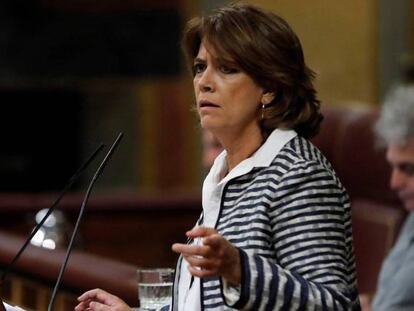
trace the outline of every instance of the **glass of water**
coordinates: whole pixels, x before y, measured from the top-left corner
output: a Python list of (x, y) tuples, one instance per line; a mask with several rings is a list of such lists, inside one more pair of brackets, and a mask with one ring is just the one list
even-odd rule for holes
[(140, 302), (140, 310), (156, 310), (164, 306), (171, 304), (172, 296), (173, 279), (174, 275), (174, 269), (166, 268), (158, 268), (154, 269), (137, 269), (138, 290), (138, 294)]

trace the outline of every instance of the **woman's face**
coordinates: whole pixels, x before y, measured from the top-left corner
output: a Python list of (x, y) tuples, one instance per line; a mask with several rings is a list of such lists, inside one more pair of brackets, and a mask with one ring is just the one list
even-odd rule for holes
[(250, 77), (233, 63), (221, 61), (211, 54), (211, 50), (207, 50), (205, 44), (201, 43), (198, 53), (194, 61), (194, 80), (193, 80), (198, 112), (200, 117), (202, 127), (217, 133), (223, 130), (230, 131), (243, 131), (247, 129), (260, 130), (258, 116), (261, 98), (263, 94), (263, 89), (256, 84)]

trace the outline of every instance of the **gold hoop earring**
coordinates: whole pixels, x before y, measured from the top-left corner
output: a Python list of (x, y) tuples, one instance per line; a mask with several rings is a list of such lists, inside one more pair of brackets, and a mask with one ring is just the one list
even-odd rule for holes
[(265, 110), (271, 103), (273, 99), (273, 96), (270, 96), (266, 95), (262, 97), (261, 102), (261, 120), (265, 119)]
[(261, 120), (265, 119), (264, 118), (265, 110), (266, 106), (263, 102), (262, 104), (261, 109)]

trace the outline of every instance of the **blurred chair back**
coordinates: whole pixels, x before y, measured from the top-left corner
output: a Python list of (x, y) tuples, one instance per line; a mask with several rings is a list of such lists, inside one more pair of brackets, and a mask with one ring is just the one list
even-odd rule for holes
[(394, 192), (389, 188), (390, 169), (385, 157), (385, 149), (378, 148), (373, 128), (379, 113), (377, 109), (368, 107), (361, 108), (335, 107), (324, 107), (322, 111), (325, 118), (322, 124), (320, 133), (313, 139), (313, 143), (324, 153), (333, 166), (349, 194), (352, 202), (352, 210), (354, 241), (359, 287), (361, 293), (371, 294), (375, 292), (378, 274), (382, 263), (396, 239), (406, 214)]

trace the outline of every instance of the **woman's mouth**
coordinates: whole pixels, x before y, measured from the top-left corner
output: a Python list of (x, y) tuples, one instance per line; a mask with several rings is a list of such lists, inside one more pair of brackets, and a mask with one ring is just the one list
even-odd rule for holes
[(202, 100), (200, 101), (199, 102), (199, 108), (219, 108), (220, 106), (216, 104), (206, 100)]

